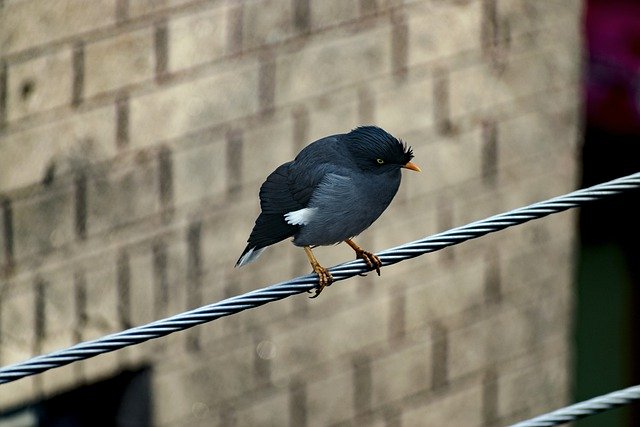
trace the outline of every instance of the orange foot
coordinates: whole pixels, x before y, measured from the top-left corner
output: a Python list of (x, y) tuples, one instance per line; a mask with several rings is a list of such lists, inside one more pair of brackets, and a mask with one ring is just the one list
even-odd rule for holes
[(319, 279), (319, 283), (315, 290), (315, 294), (309, 298), (314, 298), (318, 297), (325, 287), (329, 286), (333, 283), (333, 278), (329, 271), (325, 268), (318, 264), (311, 265), (315, 273), (318, 274)]
[(304, 246), (304, 249), (307, 256), (310, 264), (312, 267), (314, 272), (318, 275), (319, 279), (319, 283), (315, 290), (315, 295), (309, 298), (315, 298), (322, 292), (325, 287), (330, 286), (333, 281), (333, 277), (327, 269), (321, 266), (313, 254), (310, 246)]
[(379, 257), (374, 254), (363, 249), (350, 239), (344, 241), (355, 251), (356, 255), (356, 259), (362, 259), (367, 265), (370, 269), (375, 269), (376, 273), (380, 276), (380, 268), (382, 267), (382, 263)]
[(368, 267), (375, 269), (376, 273), (380, 276), (380, 269), (382, 266), (382, 262), (378, 256), (370, 252), (363, 250), (359, 251), (356, 251), (356, 258), (364, 260)]

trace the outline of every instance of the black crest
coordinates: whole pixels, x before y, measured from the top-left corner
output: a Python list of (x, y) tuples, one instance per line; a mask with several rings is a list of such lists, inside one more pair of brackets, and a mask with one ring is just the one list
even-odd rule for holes
[(412, 148), (402, 141), (396, 138), (381, 128), (374, 126), (362, 126), (356, 128), (344, 136), (349, 148), (356, 158), (358, 162), (364, 165), (368, 165), (371, 160), (381, 159), (388, 164), (393, 164), (401, 166), (406, 164), (414, 157)]

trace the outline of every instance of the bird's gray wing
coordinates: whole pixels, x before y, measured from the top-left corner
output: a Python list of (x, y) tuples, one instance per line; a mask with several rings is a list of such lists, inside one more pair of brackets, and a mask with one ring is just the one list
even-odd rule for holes
[(366, 204), (360, 199), (353, 179), (349, 174), (348, 169), (327, 173), (313, 192), (307, 209), (290, 217), (305, 220), (305, 225), (295, 237), (294, 243), (300, 246), (305, 245), (324, 245), (333, 244), (352, 237), (364, 230), (371, 222), (362, 222), (362, 211)]
[(303, 208), (308, 206), (314, 193), (329, 174), (343, 175), (345, 168), (354, 167), (344, 145), (340, 140), (341, 135), (332, 135), (316, 141), (302, 150), (288, 168), (288, 182), (291, 198)]
[(324, 186), (328, 184), (327, 179), (328, 175), (339, 175), (338, 169), (335, 165), (327, 164), (314, 165), (314, 168), (307, 165), (301, 165), (290, 162), (281, 166), (272, 173), (263, 184), (260, 190), (261, 213), (270, 214), (283, 214), (308, 207), (313, 196), (318, 190), (321, 184)]
[(339, 202), (345, 202), (357, 196), (354, 192), (354, 187), (352, 179), (348, 175), (348, 171), (332, 168), (333, 170), (325, 174), (314, 190), (309, 201), (310, 207), (317, 207), (325, 205), (333, 205)]
[(307, 207), (315, 191), (326, 176), (332, 173), (338, 174), (347, 168), (346, 163), (350, 161), (346, 156), (337, 136), (329, 136), (314, 142), (301, 151), (295, 160), (284, 164), (279, 167), (266, 179), (260, 190), (261, 211), (266, 214), (283, 214)]

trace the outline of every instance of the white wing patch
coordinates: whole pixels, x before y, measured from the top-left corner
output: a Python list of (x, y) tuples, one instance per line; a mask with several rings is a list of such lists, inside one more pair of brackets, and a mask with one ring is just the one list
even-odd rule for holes
[(284, 217), (287, 223), (293, 225), (305, 225), (309, 223), (315, 215), (317, 208), (304, 208), (299, 210), (290, 212), (285, 214)]

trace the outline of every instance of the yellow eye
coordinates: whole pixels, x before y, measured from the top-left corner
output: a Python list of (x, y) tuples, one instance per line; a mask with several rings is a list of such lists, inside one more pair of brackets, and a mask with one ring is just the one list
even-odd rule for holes
[(376, 162), (381, 165), (384, 164), (384, 160), (380, 158), (378, 158), (377, 157)]

